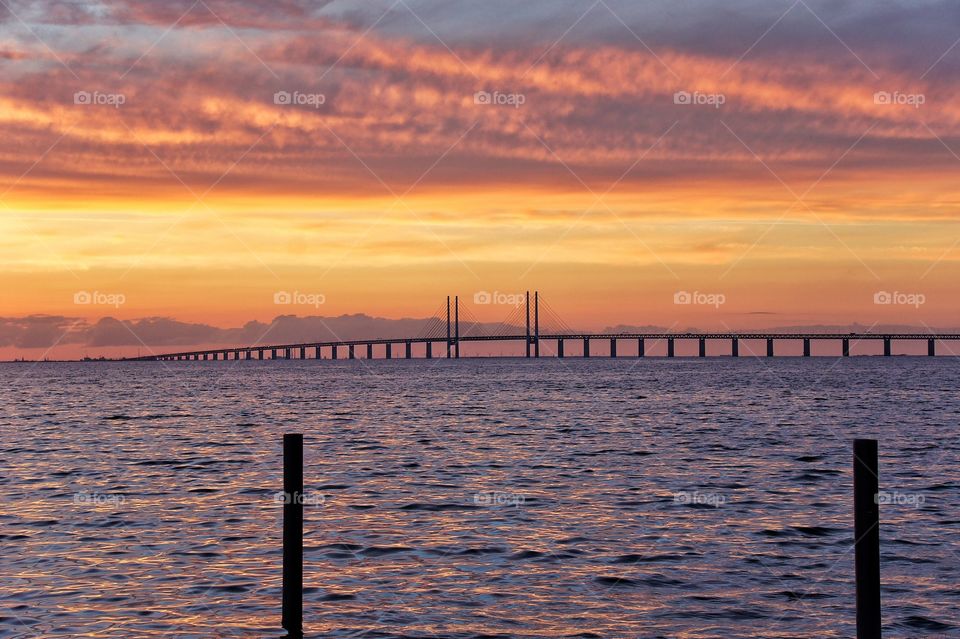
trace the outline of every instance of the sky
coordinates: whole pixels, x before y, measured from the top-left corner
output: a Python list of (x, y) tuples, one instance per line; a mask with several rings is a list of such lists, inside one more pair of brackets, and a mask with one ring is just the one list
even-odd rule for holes
[(957, 225), (960, 140), (960, 6), (952, 2), (765, 0), (643, 2), (619, 0), (441, 1), (196, 0), (73, 2), (0, 0), (0, 358), (124, 354), (246, 339), (278, 318), (349, 317), (428, 318), (449, 295), (460, 295), (477, 319), (496, 322), (511, 314), (511, 295), (538, 289), (567, 324), (587, 330), (619, 325), (730, 330), (816, 325), (956, 327), (960, 229)]

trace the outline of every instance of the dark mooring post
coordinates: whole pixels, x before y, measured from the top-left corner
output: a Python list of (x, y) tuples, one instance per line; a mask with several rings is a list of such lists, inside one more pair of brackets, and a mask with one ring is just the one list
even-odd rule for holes
[(530, 299), (529, 292), (527, 290), (525, 300), (526, 321), (525, 338), (525, 355), (528, 359), (531, 355), (531, 348), (530, 350), (531, 342), (530, 319)]
[(879, 536), (878, 474), (878, 440), (866, 439), (855, 439), (854, 444), (854, 505), (857, 638), (862, 639), (881, 639), (880, 561)]
[(302, 637), (303, 529), (303, 435), (298, 433), (283, 435), (283, 487), (284, 495), (283, 518), (283, 564), (282, 587), (282, 626), (290, 637)]

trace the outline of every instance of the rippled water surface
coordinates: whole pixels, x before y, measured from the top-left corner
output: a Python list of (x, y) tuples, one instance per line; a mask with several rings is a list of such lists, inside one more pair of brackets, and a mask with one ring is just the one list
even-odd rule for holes
[(305, 618), (309, 637), (851, 637), (854, 633), (851, 441), (857, 435), (880, 439), (881, 486), (893, 503), (881, 506), (882, 573), (886, 637), (960, 636), (960, 491), (958, 461), (960, 362), (946, 358), (753, 359), (324, 361), (0, 365), (0, 637), (279, 637), (280, 543), (281, 434), (303, 431), (306, 447)]

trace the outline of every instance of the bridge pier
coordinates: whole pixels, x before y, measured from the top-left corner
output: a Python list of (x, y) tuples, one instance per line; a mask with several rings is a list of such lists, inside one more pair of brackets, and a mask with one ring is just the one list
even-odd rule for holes
[(811, 357), (811, 340), (808, 338), (803, 338), (803, 357)]
[(699, 357), (706, 357), (706, 343), (704, 338), (699, 338)]
[(842, 341), (842, 357), (850, 357), (850, 346), (849, 339), (845, 338)]
[(888, 357), (892, 355), (891, 341), (890, 338), (886, 338), (883, 340), (884, 346), (884, 356)]
[(644, 357), (645, 355), (645, 342), (643, 338), (638, 338), (638, 357)]
[(386, 343), (385, 348), (385, 358), (388, 359), (392, 359), (392, 344), (390, 343)]
[(589, 338), (583, 338), (583, 358), (590, 358), (590, 342)]
[(407, 359), (411, 359), (412, 357), (412, 342), (408, 341), (406, 342), (405, 343), (405, 358)]
[(356, 359), (355, 354), (355, 346), (354, 344), (350, 344), (349, 346), (348, 344), (348, 359), (352, 360)]
[(427, 341), (429, 342), (426, 342), (426, 358), (428, 359), (432, 359), (432, 342)]
[(933, 339), (928, 339), (928, 356), (932, 357), (936, 355), (936, 341)]
[(321, 360), (322, 358), (321, 347), (316, 345), (315, 350), (315, 359), (317, 360)]
[(368, 343), (367, 345), (366, 343), (366, 359), (370, 360), (373, 359), (373, 347), (372, 343)]
[(299, 351), (299, 357), (302, 361), (303, 360), (307, 359), (306, 354), (306, 347), (300, 347)]
[(767, 346), (766, 351), (767, 357), (774, 357), (775, 353), (774, 352), (774, 340), (771, 338), (767, 338)]
[(610, 358), (617, 358), (617, 340), (614, 338), (610, 338)]
[(332, 344), (334, 345), (331, 345), (331, 359), (334, 360), (338, 359), (338, 347), (336, 344)]
[(732, 338), (731, 343), (731, 357), (739, 357), (739, 342), (738, 338)]
[(284, 351), (284, 359), (291, 359), (291, 349), (289, 348), (285, 348)]
[(674, 338), (667, 338), (667, 357), (671, 358), (675, 356), (675, 345)]
[(564, 358), (564, 339), (557, 339), (557, 358)]
[(258, 360), (263, 360), (264, 358), (264, 350), (262, 349), (258, 349)]

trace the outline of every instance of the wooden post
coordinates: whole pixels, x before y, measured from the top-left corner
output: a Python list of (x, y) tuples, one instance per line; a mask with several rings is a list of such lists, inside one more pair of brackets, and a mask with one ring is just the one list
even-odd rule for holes
[(283, 484), (284, 494), (283, 517), (283, 565), (282, 588), (282, 625), (290, 637), (302, 637), (303, 541), (303, 435), (298, 433), (283, 435)]
[(857, 639), (881, 639), (880, 561), (879, 540), (878, 469), (878, 440), (866, 439), (855, 439), (854, 444), (854, 514)]

